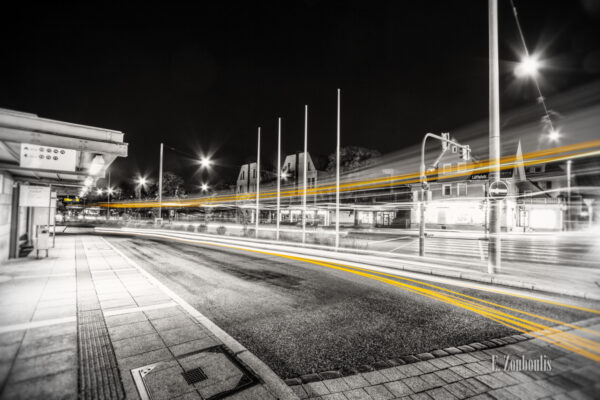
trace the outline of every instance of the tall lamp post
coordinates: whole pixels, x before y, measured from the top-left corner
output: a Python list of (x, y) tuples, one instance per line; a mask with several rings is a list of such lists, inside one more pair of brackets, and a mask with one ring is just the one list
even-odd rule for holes
[(308, 111), (308, 107), (309, 106), (305, 105), (304, 131), (304, 139), (303, 174), (303, 184), (302, 217), (302, 243), (304, 244), (306, 240), (306, 222), (307, 206), (306, 202), (307, 190), (307, 161), (308, 157), (307, 150), (307, 125)]
[(158, 210), (158, 217), (157, 217), (159, 220), (161, 224), (162, 222), (162, 190), (163, 168), (163, 157), (164, 143), (160, 142), (160, 150), (159, 171), (159, 188), (158, 199), (159, 203)]
[(259, 205), (260, 187), (260, 140), (261, 134), (260, 132), (262, 128), (258, 127), (257, 153), (256, 172), (256, 207), (255, 230), (255, 237), (258, 238), (259, 221), (260, 213)]
[(340, 115), (341, 107), (340, 103), (341, 91), (339, 88), (337, 91), (337, 131), (336, 154), (336, 223), (335, 228), (336, 232), (335, 241), (335, 245), (336, 251), (339, 247), (339, 243), (340, 213), (340, 128)]
[[(491, 162), (491, 166), (489, 172), (489, 184), (500, 181), (500, 118), (499, 95), (499, 66), (498, 43), (498, 0), (488, 0), (489, 44), (489, 158)], [(497, 200), (490, 197), (490, 216), (488, 228), (488, 273), (493, 274), (501, 265), (501, 249), (500, 226), (502, 200)]]
[(280, 196), (281, 174), (281, 118), (278, 118), (278, 142), (277, 149), (278, 153), (277, 158), (277, 193), (276, 214), (276, 240), (280, 240)]

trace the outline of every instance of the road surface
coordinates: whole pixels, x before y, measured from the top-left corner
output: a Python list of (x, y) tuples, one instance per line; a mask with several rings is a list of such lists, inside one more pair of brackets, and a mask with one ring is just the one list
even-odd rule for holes
[[(427, 282), (406, 281), (400, 278), (349, 271), (340, 266), (322, 265), (270, 255), (253, 253), (204, 245), (185, 244), (165, 239), (147, 239), (123, 236), (106, 236), (107, 240), (125, 253), (257, 355), (283, 378), (314, 372), (343, 368), (350, 369), (392, 358), (495, 338), (519, 332), (499, 322), (496, 314), (489, 316), (471, 309), (470, 302), (494, 302), (485, 304), (526, 321), (552, 326), (557, 323), (542, 319), (549, 318), (565, 323), (583, 320), (599, 315), (589, 310), (575, 309), (539, 301), (480, 290), (457, 287), (435, 283), (438, 289), (426, 286)], [(582, 307), (598, 309), (598, 304), (572, 299), (552, 299)], [(462, 295), (473, 296), (466, 303), (454, 300)]]

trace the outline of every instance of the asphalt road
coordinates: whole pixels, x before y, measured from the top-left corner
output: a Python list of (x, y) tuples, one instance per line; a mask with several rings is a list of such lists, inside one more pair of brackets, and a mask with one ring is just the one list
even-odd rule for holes
[[(262, 359), (277, 373), (284, 378), (312, 372), (359, 366), (400, 356), (500, 337), (518, 332), (468, 309), (415, 291), (426, 286), (417, 282), (410, 282), (408, 287), (396, 287), (393, 282), (408, 282), (389, 277), (388, 283), (329, 267), (274, 256), (214, 247), (132, 237), (106, 237), (109, 241), (128, 255)], [(478, 290), (435, 284), (469, 296), (566, 322), (577, 321), (593, 317), (592, 313), (516, 297)], [(576, 301), (582, 305), (598, 309), (598, 304)], [(536, 317), (535, 321), (548, 323)]]

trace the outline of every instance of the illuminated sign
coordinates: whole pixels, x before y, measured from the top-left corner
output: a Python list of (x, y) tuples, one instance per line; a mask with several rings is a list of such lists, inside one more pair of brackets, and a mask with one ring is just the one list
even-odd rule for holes
[(20, 160), (20, 166), (24, 168), (40, 169), (45, 170), (68, 171), (75, 171), (76, 167), (77, 151), (75, 150), (53, 147), (21, 143)]

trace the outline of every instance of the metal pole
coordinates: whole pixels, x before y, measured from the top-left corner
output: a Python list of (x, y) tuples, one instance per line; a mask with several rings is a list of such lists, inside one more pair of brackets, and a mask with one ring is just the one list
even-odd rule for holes
[(419, 204), (419, 256), (424, 256), (425, 244), (425, 202), (426, 190), (425, 190), (427, 183), (426, 179), (425, 154), (425, 149), (426, 141), (428, 137), (437, 137), (431, 133), (427, 133), (424, 137), (422, 142), (421, 153), (420, 175), (421, 185), (421, 198)]
[(336, 231), (335, 241), (335, 245), (336, 251), (339, 247), (339, 243), (340, 211), (340, 107), (340, 102), (341, 92), (338, 88), (337, 95), (337, 133), (336, 156), (336, 223), (335, 227)]
[(48, 233), (50, 230), (51, 215), (52, 197), (52, 184), (50, 184), (49, 187), (49, 194), (48, 219)]
[(158, 218), (162, 218), (162, 191), (163, 169), (163, 151), (164, 145), (161, 141), (160, 145), (160, 149), (159, 170), (159, 193), (158, 200), (159, 198), (158, 214)]
[(567, 160), (567, 203), (566, 222), (565, 227), (566, 225), (566, 230), (570, 230), (571, 209), (571, 172), (572, 160)]
[(277, 196), (276, 217), (276, 240), (280, 240), (280, 195), (281, 173), (281, 118), (278, 118), (278, 145), (277, 149), (278, 153), (277, 158)]
[[(488, 0), (489, 36), (489, 158), (492, 163), (492, 167), (489, 173), (489, 183), (500, 181), (500, 120), (499, 97), (499, 71), (498, 48), (498, 0)], [(490, 203), (491, 208), (489, 225), (488, 260), (488, 273), (493, 274), (501, 265), (501, 242), (500, 235), (501, 201), (491, 198)]]
[(110, 218), (110, 205), (111, 187), (111, 174), (109, 169), (108, 174), (108, 183), (107, 192), (108, 196), (107, 198), (108, 202), (107, 217), (107, 222)]
[(303, 172), (303, 196), (302, 227), (302, 243), (304, 244), (306, 240), (306, 214), (307, 210), (306, 207), (307, 185), (307, 160), (308, 156), (307, 151), (307, 123), (308, 107), (309, 106), (305, 105), (304, 143), (304, 149)]
[(256, 174), (256, 207), (255, 230), (255, 235), (258, 239), (259, 214), (259, 201), (260, 179), (260, 137), (261, 133), (260, 132), (261, 128), (258, 126), (258, 140), (257, 151)]
[(426, 191), (423, 187), (421, 190), (421, 200), (419, 203), (419, 211), (420, 215), (419, 222), (419, 256), (424, 256), (425, 244), (425, 201)]

